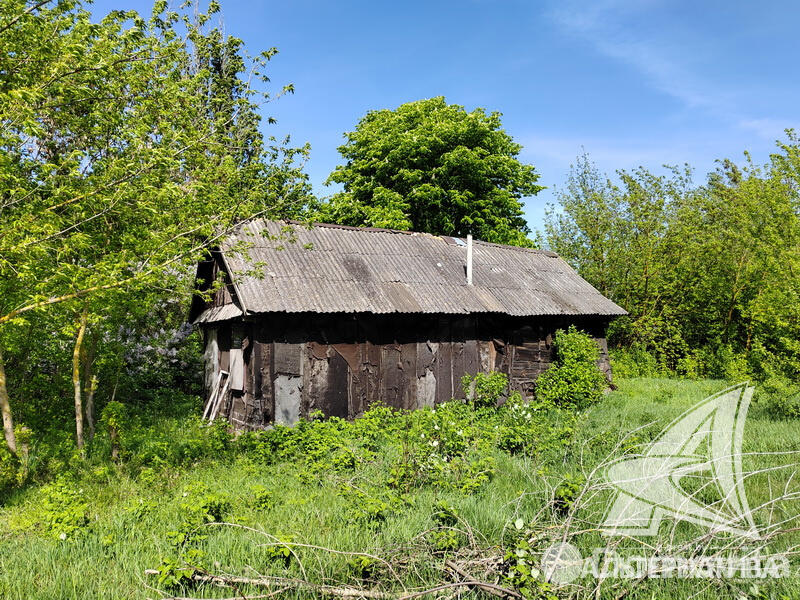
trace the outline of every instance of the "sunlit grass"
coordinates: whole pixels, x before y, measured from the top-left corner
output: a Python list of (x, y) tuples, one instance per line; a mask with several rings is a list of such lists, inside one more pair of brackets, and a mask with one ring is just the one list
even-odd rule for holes
[[(197, 481), (205, 484), (211, 493), (229, 499), (225, 521), (250, 527), (285, 540), (338, 550), (383, 555), (388, 549), (402, 548), (435, 526), (432, 516), (441, 501), (451, 506), (485, 548), (505, 546), (515, 519), (556, 524), (564, 515), (549, 514), (554, 487), (566, 476), (587, 476), (595, 466), (621, 448), (640, 448), (678, 415), (707, 396), (730, 385), (721, 381), (692, 382), (662, 379), (620, 380), (618, 389), (581, 417), (575, 440), (562, 452), (513, 457), (496, 450), (497, 469), (494, 478), (473, 495), (431, 486), (412, 490), (404, 505), (376, 524), (352, 521), (352, 502), (338, 494), (343, 478), (320, 474), (314, 481), (300, 475), (298, 464), (262, 465), (246, 455), (224, 460), (202, 459), (190, 468), (136, 472), (112, 465), (83, 475), (78, 483), (89, 500), (89, 524), (64, 541), (31, 526), (41, 502), (41, 492), (35, 485), (14, 494), (0, 511), (0, 597), (10, 599), (158, 598), (160, 593), (146, 586), (157, 583), (143, 571), (159, 566), (161, 559), (176, 554), (169, 532), (181, 529), (185, 490)], [(226, 572), (302, 575), (319, 582), (340, 582), (352, 575), (347, 556), (300, 548), (296, 550), (303, 567), (293, 560), (288, 570), (269, 555), (269, 538), (242, 528), (210, 525), (203, 532), (208, 537), (199, 543), (213, 565)], [(745, 471), (784, 467), (748, 478), (745, 487), (753, 508), (791, 490), (798, 491), (793, 465), (798, 460), (785, 452), (800, 451), (800, 422), (774, 421), (754, 404), (745, 429), (745, 453), (763, 453), (745, 458)], [(639, 583), (627, 592), (627, 598), (796, 597), (800, 592), (797, 578), (759, 583), (667, 580)], [(788, 528), (799, 526), (793, 519), (799, 511), (795, 501), (766, 506), (756, 514), (759, 527), (786, 518)], [(344, 477), (353, 488), (368, 489), (384, 476), (387, 466), (379, 459)], [(609, 496), (599, 492), (578, 516), (581, 523), (599, 522)], [(588, 531), (571, 540), (585, 553), (606, 542), (597, 532)], [(210, 587), (182, 590), (185, 596), (230, 597), (232, 591)], [(626, 582), (613, 581), (596, 592), (599, 598), (615, 598), (625, 591)], [(266, 509), (255, 506), (254, 497), (259, 485), (273, 492), (274, 505)], [(770, 543), (777, 551), (800, 544), (798, 533), (786, 533)], [(438, 558), (423, 556), (412, 584), (436, 575), (424, 569)], [(568, 596), (578, 588), (567, 588), (557, 593)], [(285, 592), (289, 596), (309, 597), (309, 593)], [(687, 537), (697, 533), (689, 528), (680, 534)]]

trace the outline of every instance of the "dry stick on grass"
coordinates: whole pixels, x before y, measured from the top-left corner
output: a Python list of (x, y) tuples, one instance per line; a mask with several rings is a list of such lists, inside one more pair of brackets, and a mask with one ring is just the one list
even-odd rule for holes
[(262, 530), (240, 524), (224, 522), (212, 522), (200, 526), (203, 527), (219, 526), (237, 528), (264, 536), (273, 541), (259, 546), (285, 546), (289, 548), (293, 555), (299, 563), (299, 558), (292, 550), (293, 547), (311, 549), (346, 556), (361, 556), (375, 560), (387, 566), (399, 584), (405, 589), (402, 581), (389, 562), (375, 555), (363, 552), (352, 552), (337, 550), (321, 546), (294, 542), (282, 541), (276, 537)]
[[(289, 586), (266, 594), (262, 594), (251, 596), (247, 596), (239, 595), (227, 598), (217, 599), (215, 600), (254, 600), (271, 598), (281, 594), (291, 589)], [(162, 600), (197, 600), (199, 599), (188, 597), (169, 597)]]
[[(287, 586), (283, 591), (287, 589), (306, 589), (324, 595), (328, 595), (343, 598), (364, 598), (374, 600), (410, 600), (441, 591), (465, 587), (478, 588), (500, 597), (523, 598), (520, 594), (512, 590), (493, 584), (471, 580), (445, 584), (399, 596), (386, 592), (349, 587), (342, 587), (314, 584), (308, 581), (276, 577), (249, 578), (237, 576), (225, 577), (209, 575), (193, 574), (190, 578), (196, 582), (226, 586), (237, 585), (248, 585), (266, 587), (277, 585)], [(193, 598), (165, 597), (161, 600), (198, 600)], [(157, 575), (158, 571), (153, 569), (145, 570), (145, 575)], [(249, 597), (241, 596), (239, 598), (257, 598), (265, 596), (255, 596)]]
[(445, 566), (457, 574), (465, 580), (461, 583), (467, 584), (471, 584), (485, 592), (498, 597), (507, 597), (522, 598), (521, 595), (514, 591), (496, 586), (485, 582), (480, 582), (474, 579), (474, 578), (452, 561), (446, 559)]
[[(366, 590), (350, 587), (344, 587), (316, 584), (300, 579), (295, 579), (280, 577), (263, 576), (256, 578), (252, 578), (237, 576), (229, 576), (205, 575), (196, 573), (191, 576), (192, 581), (230, 587), (241, 585), (246, 585), (262, 587), (268, 587), (282, 585), (289, 589), (306, 589), (320, 594), (344, 598), (364, 598), (378, 600), (386, 600), (396, 597), (385, 592)], [(148, 575), (159, 575), (158, 570), (149, 569), (144, 572)], [(174, 600), (173, 597), (166, 597), (161, 600)]]

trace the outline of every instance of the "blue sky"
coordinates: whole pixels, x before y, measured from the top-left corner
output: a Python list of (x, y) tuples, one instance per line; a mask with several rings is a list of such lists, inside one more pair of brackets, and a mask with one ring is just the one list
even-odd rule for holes
[[(450, 103), (502, 112), (505, 129), (523, 146), (522, 159), (535, 165), (547, 190), (525, 201), (526, 215), (533, 230), (541, 226), (545, 204), (553, 201), (576, 156), (584, 149), (603, 171), (689, 162), (701, 182), (718, 157), (740, 159), (746, 149), (760, 162), (766, 160), (785, 127), (800, 127), (800, 79), (796, 74), (800, 43), (796, 34), (800, 8), (796, 2), (601, 0), (596, 2), (467, 0), (390, 2), (286, 0), (279, 2), (222, 0), (225, 32), (243, 39), (251, 53), (274, 46), (281, 52), (273, 59), (271, 76), (276, 88), (291, 81), (297, 91), (264, 108), (279, 123), (264, 130), (277, 135), (291, 134), (296, 143), (311, 142), (312, 154), (307, 169), (319, 196), (335, 191), (322, 183), (341, 160), (335, 148), (369, 109), (392, 108), (409, 101), (443, 94)], [(130, 8), (148, 14), (152, 3), (139, 0), (100, 0), (92, 8), (98, 15), (114, 8)]]

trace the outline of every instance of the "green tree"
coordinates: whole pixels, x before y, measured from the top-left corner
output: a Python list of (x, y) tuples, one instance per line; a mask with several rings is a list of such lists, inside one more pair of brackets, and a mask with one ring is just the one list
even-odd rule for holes
[(546, 243), (577, 268), (585, 278), (631, 312), (631, 318), (615, 322), (612, 336), (617, 343), (642, 347), (654, 354), (662, 367), (674, 369), (685, 359), (702, 358), (701, 372), (715, 376), (726, 376), (725, 361), (744, 356), (755, 374), (767, 376), (774, 372), (796, 376), (800, 371), (800, 277), (800, 151), (796, 135), (790, 131), (766, 166), (756, 166), (747, 155), (743, 167), (724, 159), (703, 185), (693, 185), (690, 170), (672, 169), (668, 175), (655, 175), (642, 168), (618, 173), (618, 184), (599, 174), (586, 156), (580, 158), (559, 198), (560, 206), (549, 210), (545, 226)]
[(370, 111), (346, 137), (348, 141), (338, 149), (347, 162), (335, 169), (327, 181), (343, 184), (344, 190), (322, 205), (316, 219), (354, 226), (370, 226), (421, 231), (443, 235), (463, 236), (470, 233), (483, 240), (504, 244), (531, 245), (520, 199), (536, 194), (543, 188), (536, 183), (539, 177), (533, 166), (522, 163), (518, 157), (521, 147), (503, 130), (499, 112), (486, 113), (482, 108), (468, 113), (462, 106), (446, 104), (443, 96), (404, 104), (395, 110)]
[[(114, 363), (106, 358), (87, 360), (82, 356), (107, 350), (91, 347), (98, 334), (100, 316), (115, 315), (123, 325), (131, 314), (146, 315), (168, 295), (187, 293), (189, 274), (198, 257), (241, 220), (260, 214), (283, 216), (300, 211), (308, 181), (294, 161), (304, 152), (278, 143), (264, 144), (258, 129), (257, 105), (271, 100), (264, 71), (275, 50), (244, 59), (239, 43), (203, 30), (220, 5), (212, 2), (206, 14), (168, 11), (160, 0), (147, 20), (133, 12), (114, 11), (97, 24), (78, 2), (27, 3), (23, 0), (0, 0), (0, 178), (4, 182), (0, 200), (0, 401), (7, 444), (14, 451), (10, 389), (24, 378), (17, 372), (6, 377), (5, 365), (34, 371), (43, 365), (25, 362), (31, 338), (52, 351), (53, 373), (71, 372), (78, 440), (81, 445), (82, 377), (90, 363)], [(113, 323), (105, 323), (102, 332), (116, 332)]]

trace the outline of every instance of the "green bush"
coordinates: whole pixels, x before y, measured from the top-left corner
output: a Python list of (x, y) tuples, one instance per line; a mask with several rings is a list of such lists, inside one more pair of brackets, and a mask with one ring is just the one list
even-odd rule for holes
[(573, 325), (567, 331), (559, 330), (556, 334), (554, 344), (556, 359), (553, 365), (538, 378), (536, 386), (536, 396), (539, 401), (565, 407), (582, 409), (599, 400), (608, 384), (604, 375), (596, 366), (601, 353), (594, 340), (586, 334), (577, 330)]
[(20, 466), (19, 460), (9, 451), (3, 441), (0, 445), (0, 494), (4, 493), (13, 487), (18, 484), (18, 477)]
[(461, 382), (465, 397), (469, 400), (477, 407), (490, 407), (497, 406), (507, 393), (508, 383), (508, 376), (504, 373), (495, 371), (488, 373), (478, 373), (474, 376), (466, 375), (463, 376)]
[(653, 353), (649, 352), (643, 347), (639, 345), (628, 347), (624, 347), (609, 349), (609, 353), (611, 366), (614, 377), (623, 379), (645, 377), (655, 377), (663, 374)]
[(779, 419), (792, 418), (800, 418), (800, 385), (786, 378), (776, 376), (769, 379), (756, 388), (755, 401), (760, 405), (772, 416)]

